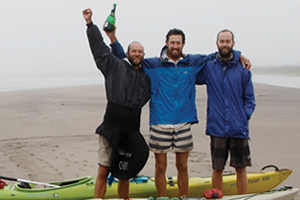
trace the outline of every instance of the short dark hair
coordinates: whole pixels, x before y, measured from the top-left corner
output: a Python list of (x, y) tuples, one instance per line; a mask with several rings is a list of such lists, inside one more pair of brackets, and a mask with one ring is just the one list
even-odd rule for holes
[(166, 36), (166, 41), (168, 41), (170, 36), (173, 35), (181, 35), (183, 40), (183, 43), (185, 43), (185, 35), (182, 30), (175, 28), (174, 28), (170, 30), (169, 31)]
[(224, 29), (220, 31), (219, 32), (217, 35), (217, 41), (218, 41), (220, 33), (227, 32), (231, 33), (232, 37), (232, 41), (234, 41), (234, 36), (233, 32), (227, 29)]

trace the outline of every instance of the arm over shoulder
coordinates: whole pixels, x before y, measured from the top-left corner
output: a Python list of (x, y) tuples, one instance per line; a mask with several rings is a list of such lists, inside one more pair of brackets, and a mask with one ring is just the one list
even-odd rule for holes
[(114, 54), (117, 58), (122, 59), (128, 56), (126, 55), (122, 46), (119, 42), (117, 39), (117, 41), (111, 44), (110, 45), (112, 50), (113, 56)]

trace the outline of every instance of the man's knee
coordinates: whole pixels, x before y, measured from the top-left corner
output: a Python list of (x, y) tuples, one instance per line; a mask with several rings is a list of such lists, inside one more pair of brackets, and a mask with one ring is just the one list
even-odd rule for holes
[(223, 173), (223, 170), (217, 169), (213, 169), (213, 173), (216, 175), (221, 175), (222, 177)]
[(107, 179), (109, 172), (109, 168), (102, 165), (99, 165), (98, 170), (98, 174), (97, 175), (98, 179)]
[(187, 161), (186, 163), (177, 163), (176, 166), (177, 170), (180, 171), (184, 172), (187, 171), (188, 167)]
[(176, 166), (177, 170), (183, 172), (187, 172), (188, 168), (188, 158), (189, 152), (176, 152)]
[(156, 163), (155, 168), (156, 166), (156, 171), (160, 173), (165, 173), (167, 168), (167, 165), (164, 163)]
[(125, 185), (129, 184), (129, 180), (121, 179), (118, 180), (120, 185)]
[(244, 167), (235, 167), (236, 173), (239, 174), (245, 174), (246, 172), (246, 168)]

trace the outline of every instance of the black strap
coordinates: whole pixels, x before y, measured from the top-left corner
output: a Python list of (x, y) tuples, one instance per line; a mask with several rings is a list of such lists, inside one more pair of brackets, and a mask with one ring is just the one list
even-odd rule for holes
[(172, 177), (168, 177), (169, 182), (170, 186), (175, 186), (174, 182)]
[(271, 168), (275, 168), (275, 171), (280, 171), (278, 167), (272, 164), (264, 166), (261, 170), (262, 171), (265, 169), (269, 168), (273, 167)]

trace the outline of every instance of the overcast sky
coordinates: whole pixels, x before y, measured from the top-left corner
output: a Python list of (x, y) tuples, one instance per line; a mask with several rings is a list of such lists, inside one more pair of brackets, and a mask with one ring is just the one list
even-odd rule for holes
[[(181, 28), (186, 34), (186, 44), (184, 48), (184, 53), (201, 53), (206, 54), (217, 50), (215, 43), (217, 32), (225, 28), (234, 31), (236, 44), (235, 49), (241, 50), (243, 54), (250, 59), (254, 67), (269, 66), (269, 67), (286, 65), (293, 66), (300, 66), (300, 24), (300, 0), (253, 0), (249, 1), (235, 0), (122, 0), (113, 1), (109, 0), (53, 0), (49, 1), (41, 0), (0, 0), (1, 25), (0, 38), (1, 51), (0, 66), (0, 78), (12, 78), (16, 76), (37, 75), (80, 75), (97, 73), (87, 42), (85, 21), (82, 16), (82, 11), (86, 8), (91, 8), (94, 14), (93, 19), (94, 23), (101, 27), (111, 8), (113, 3), (117, 3), (116, 17), (117, 35), (120, 42), (125, 48), (132, 40), (138, 40), (144, 45), (146, 57), (158, 56), (165, 41), (165, 36), (170, 28)], [(105, 38), (106, 43), (110, 42)]]

